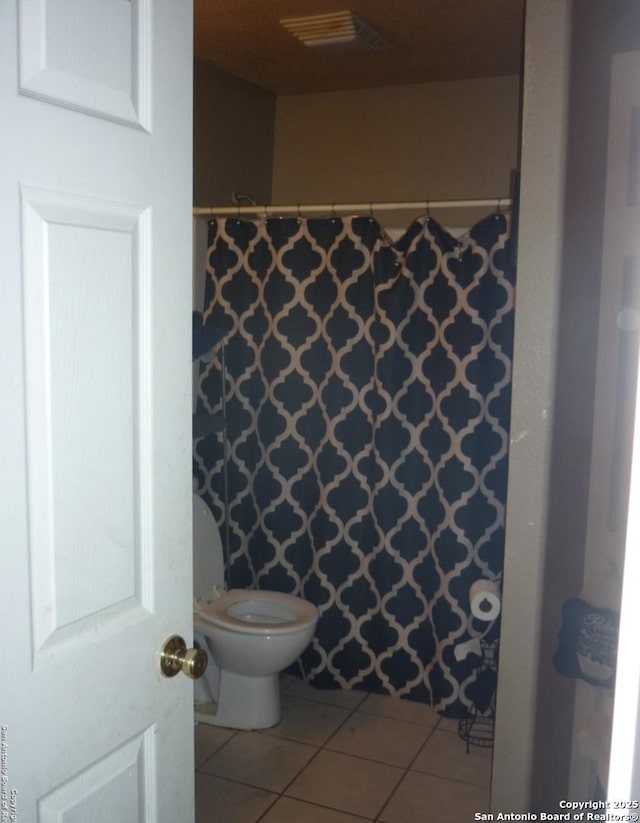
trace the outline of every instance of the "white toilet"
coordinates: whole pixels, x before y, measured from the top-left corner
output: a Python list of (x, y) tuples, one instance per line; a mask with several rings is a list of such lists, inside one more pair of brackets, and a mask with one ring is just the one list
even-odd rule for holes
[(206, 503), (194, 493), (193, 501), (194, 581), (194, 636), (196, 644), (208, 652), (209, 664), (203, 678), (194, 682), (195, 720), (209, 724), (240, 729), (258, 729), (271, 727), (280, 721), (279, 672), (293, 662), (312, 640), (318, 618), (318, 611), (315, 606), (301, 598), (283, 593), (247, 590), (232, 590), (224, 592), (224, 562), (222, 545), (216, 522)]

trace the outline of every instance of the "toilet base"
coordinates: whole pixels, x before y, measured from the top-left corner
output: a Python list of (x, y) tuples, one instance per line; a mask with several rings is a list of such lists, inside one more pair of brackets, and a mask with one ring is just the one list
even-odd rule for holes
[(228, 672), (221, 670), (218, 689), (218, 700), (205, 703), (195, 703), (195, 721), (211, 725), (244, 730), (253, 730), (269, 728), (279, 723), (281, 714), (280, 705), (279, 674), (260, 677), (249, 677)]

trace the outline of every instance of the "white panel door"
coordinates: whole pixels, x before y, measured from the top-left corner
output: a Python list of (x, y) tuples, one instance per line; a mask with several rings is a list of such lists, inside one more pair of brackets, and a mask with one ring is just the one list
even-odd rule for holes
[(167, 637), (176, 633), (191, 641), (191, 188), (192, 12), (189, 0), (2, 0), (0, 7), (0, 261), (0, 621), (4, 662), (0, 683), (0, 820), (24, 823), (146, 823), (193, 820), (193, 739), (192, 682), (185, 677), (163, 678), (159, 668), (159, 650)]

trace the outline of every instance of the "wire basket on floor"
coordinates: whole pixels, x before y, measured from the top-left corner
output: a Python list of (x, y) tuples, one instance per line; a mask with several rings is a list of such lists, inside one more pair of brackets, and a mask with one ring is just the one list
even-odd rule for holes
[(478, 715), (470, 715), (459, 720), (458, 728), (458, 734), (467, 743), (467, 752), (469, 752), (469, 746), (472, 745), (485, 748), (492, 748), (494, 736), (494, 720), (493, 715), (488, 716)]
[(490, 699), (481, 706), (481, 710), (476, 706), (464, 717), (459, 720), (458, 727), (458, 734), (467, 744), (466, 750), (468, 754), (470, 745), (486, 748), (493, 748), (495, 709), (495, 691), (492, 680), (497, 671), (497, 663), (498, 641), (496, 640), (491, 643), (480, 639), (481, 659), (476, 671), (476, 681), (480, 678), (489, 676), (490, 688)]

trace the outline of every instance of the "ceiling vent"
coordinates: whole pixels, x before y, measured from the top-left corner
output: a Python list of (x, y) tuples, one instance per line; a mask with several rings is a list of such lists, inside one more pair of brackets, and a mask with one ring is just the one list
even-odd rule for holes
[(343, 11), (319, 15), (284, 19), (280, 21), (283, 26), (307, 46), (358, 45), (371, 50), (382, 50), (392, 47), (391, 42), (350, 11)]

